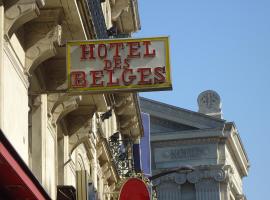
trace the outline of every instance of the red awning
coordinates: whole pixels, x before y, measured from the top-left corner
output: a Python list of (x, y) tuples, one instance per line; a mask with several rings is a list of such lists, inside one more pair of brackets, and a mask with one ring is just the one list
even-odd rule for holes
[(0, 129), (0, 199), (9, 200), (9, 199), (14, 200), (49, 200), (51, 199), (35, 177), (24, 162), (4, 135)]

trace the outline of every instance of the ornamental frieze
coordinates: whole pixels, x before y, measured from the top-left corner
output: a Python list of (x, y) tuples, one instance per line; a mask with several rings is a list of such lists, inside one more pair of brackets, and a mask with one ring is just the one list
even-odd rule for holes
[(206, 166), (202, 168), (197, 168), (192, 172), (186, 174), (184, 173), (175, 173), (167, 175), (153, 181), (153, 186), (157, 186), (163, 183), (170, 182), (170, 183), (174, 183), (180, 185), (185, 183), (186, 182), (192, 183), (194, 184), (202, 181), (209, 180), (213, 180), (217, 182), (225, 182), (229, 181), (230, 177), (233, 172), (230, 166), (217, 166), (219, 167), (213, 166)]

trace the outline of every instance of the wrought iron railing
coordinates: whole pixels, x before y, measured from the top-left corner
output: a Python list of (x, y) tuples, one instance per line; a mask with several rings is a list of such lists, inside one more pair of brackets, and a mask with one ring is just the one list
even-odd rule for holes
[(134, 163), (132, 155), (132, 148), (133, 142), (129, 139), (120, 139), (119, 134), (121, 133), (116, 133), (110, 137), (109, 140), (109, 145), (111, 149), (112, 154), (114, 163), (115, 163), (117, 170), (121, 178), (122, 177), (130, 177), (134, 172)]

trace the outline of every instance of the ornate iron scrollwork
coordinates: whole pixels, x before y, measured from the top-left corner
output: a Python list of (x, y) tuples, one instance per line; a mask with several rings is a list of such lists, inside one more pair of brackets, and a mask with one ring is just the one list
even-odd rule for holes
[(110, 146), (114, 162), (115, 162), (118, 172), (121, 177), (128, 177), (134, 174), (134, 163), (132, 155), (132, 148), (133, 142), (129, 139), (120, 139), (119, 132), (117, 132), (109, 138), (109, 146)]

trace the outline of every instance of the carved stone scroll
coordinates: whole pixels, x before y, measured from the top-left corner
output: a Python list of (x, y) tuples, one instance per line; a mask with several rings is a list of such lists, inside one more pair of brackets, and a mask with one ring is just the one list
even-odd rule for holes
[(130, 6), (130, 0), (115, 0), (115, 2), (112, 7), (111, 10), (111, 17), (113, 21), (117, 21), (117, 20), (121, 15), (124, 11), (128, 11), (128, 10)]
[(30, 74), (31, 74), (38, 65), (44, 61), (56, 55), (57, 54), (56, 47), (61, 45), (62, 31), (61, 25), (58, 25), (54, 27), (46, 34), (46, 36), (35, 43), (34, 45), (27, 49), (26, 54), (26, 64), (25, 73)]
[(65, 101), (60, 104), (53, 110), (52, 115), (52, 122), (55, 123), (56, 123), (69, 113), (77, 109), (78, 107), (78, 103), (81, 99), (81, 96), (76, 96), (72, 97), (69, 97), (69, 99)]
[(196, 170), (192, 172), (187, 175), (187, 180), (191, 183), (196, 183), (201, 181), (202, 180), (208, 179), (212, 179), (216, 181), (217, 182), (223, 182), (229, 179), (229, 175), (231, 172), (230, 168), (229, 168), (226, 166), (222, 168), (211, 168), (211, 167), (208, 169), (196, 169)]
[[(37, 3), (41, 1), (31, 0), (20, 0), (17, 2), (5, 11), (5, 24), (4, 28), (5, 30), (5, 34), (9, 37), (20, 27), (27, 22), (39, 16), (40, 13), (39, 8)], [(38, 3), (40, 4), (41, 7), (42, 5), (42, 3)]]

